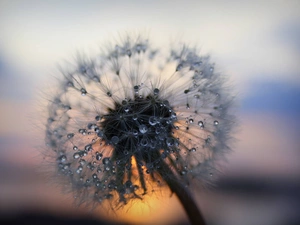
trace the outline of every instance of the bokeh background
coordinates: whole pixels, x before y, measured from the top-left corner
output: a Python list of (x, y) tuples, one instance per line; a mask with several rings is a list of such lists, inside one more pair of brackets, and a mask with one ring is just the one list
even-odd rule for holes
[(43, 146), (43, 117), (39, 116), (45, 110), (40, 103), (44, 87), (57, 75), (57, 65), (65, 60), (71, 61), (77, 51), (93, 55), (98, 52), (102, 43), (113, 36), (117, 38), (127, 32), (140, 32), (149, 36), (155, 46), (168, 46), (170, 41), (185, 41), (199, 46), (204, 54), (210, 54), (221, 72), (229, 76), (239, 99), (238, 120), (240, 125), (234, 135), (233, 151), (229, 156), (221, 178), (213, 189), (203, 188), (196, 196), (208, 224), (215, 225), (271, 225), (300, 224), (300, 60), (300, 0), (248, 1), (187, 1), (172, 0), (158, 1), (126, 0), (106, 1), (98, 0), (72, 1), (0, 0), (0, 221), (8, 221), (12, 223), (40, 222), (40, 224), (100, 224), (118, 223), (123, 224), (188, 224), (187, 219), (176, 197), (163, 190), (161, 195), (147, 200), (148, 204), (136, 203), (117, 214), (108, 215), (99, 209), (91, 213), (73, 206), (71, 198), (57, 187), (47, 185), (47, 176), (41, 176), (38, 171), (40, 167), (40, 150)]

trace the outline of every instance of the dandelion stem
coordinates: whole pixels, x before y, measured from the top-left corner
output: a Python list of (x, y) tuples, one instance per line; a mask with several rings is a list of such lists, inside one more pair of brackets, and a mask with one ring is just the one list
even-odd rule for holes
[(191, 223), (191, 225), (204, 225), (206, 224), (200, 210), (197, 205), (193, 197), (191, 192), (186, 188), (182, 182), (180, 182), (168, 165), (163, 162), (161, 162), (160, 166), (161, 166), (159, 170), (158, 171), (173, 193), (175, 193), (179, 199), (185, 211), (186, 212)]

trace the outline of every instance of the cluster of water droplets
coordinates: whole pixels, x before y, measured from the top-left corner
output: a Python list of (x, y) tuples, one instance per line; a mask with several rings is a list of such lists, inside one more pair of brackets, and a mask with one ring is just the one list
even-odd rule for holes
[(223, 86), (224, 82), (214, 70), (214, 65), (209, 62), (209, 57), (202, 57), (198, 55), (196, 50), (185, 47), (174, 49), (167, 55), (149, 47), (148, 41), (138, 38), (134, 40), (127, 38), (123, 43), (91, 60), (78, 59), (75, 69), (68, 71), (63, 71), (63, 78), (60, 83), (62, 91), (54, 96), (48, 107), (49, 116), (46, 125), (46, 142), (52, 157), (56, 158), (56, 170), (76, 191), (74, 195), (83, 202), (101, 202), (107, 199), (115, 199), (119, 202), (127, 203), (129, 199), (140, 198), (149, 191), (148, 182), (162, 184), (165, 175), (161, 169), (162, 163), (167, 164), (175, 174), (185, 185), (189, 185), (192, 178), (203, 180), (212, 175), (214, 159), (228, 150), (227, 142), (232, 125), (233, 118), (228, 111), (232, 102)]

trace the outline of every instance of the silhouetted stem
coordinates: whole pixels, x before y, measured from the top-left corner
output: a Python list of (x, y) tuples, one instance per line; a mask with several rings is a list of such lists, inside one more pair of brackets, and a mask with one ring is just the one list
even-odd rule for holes
[(204, 225), (206, 224), (200, 210), (196, 204), (192, 195), (188, 188), (184, 187), (184, 184), (175, 176), (173, 172), (169, 167), (168, 165), (163, 162), (161, 162), (161, 166), (158, 170), (158, 171), (164, 180), (168, 185), (172, 192), (176, 194), (180, 201), (184, 209), (187, 214), (190, 221), (192, 225)]

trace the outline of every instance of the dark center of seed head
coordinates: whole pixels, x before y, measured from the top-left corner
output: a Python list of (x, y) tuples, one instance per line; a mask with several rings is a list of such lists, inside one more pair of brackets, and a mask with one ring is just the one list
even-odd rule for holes
[(148, 154), (150, 150), (157, 151), (161, 149), (165, 149), (172, 138), (172, 132), (174, 121), (177, 119), (174, 111), (167, 100), (158, 98), (154, 90), (154, 94), (143, 97), (137, 96), (133, 99), (122, 100), (122, 103), (115, 103), (114, 109), (109, 108), (107, 114), (103, 116), (103, 119), (100, 124), (103, 131), (104, 137), (108, 143), (114, 145), (115, 149), (115, 153), (117, 157), (121, 157), (125, 155), (132, 155), (139, 151), (141, 156)]

